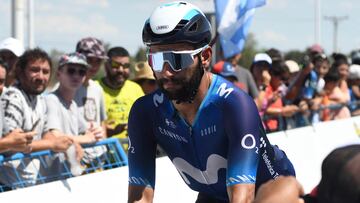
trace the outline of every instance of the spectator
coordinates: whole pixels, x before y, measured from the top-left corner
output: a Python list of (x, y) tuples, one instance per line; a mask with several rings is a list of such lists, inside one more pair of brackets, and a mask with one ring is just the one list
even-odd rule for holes
[(317, 44), (313, 44), (312, 46), (307, 49), (307, 55), (308, 55), (310, 60), (313, 61), (314, 57), (320, 54), (321, 56), (321, 54), (325, 54), (324, 50), (321, 45)]
[(238, 64), (238, 63), (241, 58), (241, 53), (239, 53), (225, 60), (226, 61), (230, 63), (231, 63), (234, 68), (237, 79), (237, 86), (238, 86), (247, 93), (254, 99), (257, 99), (259, 93), (255, 83), (254, 79), (251, 74), (249, 70), (239, 65)]
[(285, 62), (286, 66), (288, 66), (290, 74), (288, 80), (288, 86), (289, 84), (293, 79), (294, 81), (294, 79), (299, 72), (300, 70), (300, 68), (297, 62), (293, 60), (286, 60)]
[(270, 82), (271, 78), (269, 72), (272, 62), (271, 58), (267, 54), (263, 53), (259, 53), (255, 55), (253, 62), (250, 68), (250, 70), (254, 78), (256, 84), (259, 90), (264, 90), (266, 86), (268, 86)]
[(0, 57), (0, 97), (2, 94), (6, 89), (5, 85), (6, 77), (8, 66)]
[(351, 112), (352, 116), (355, 116), (360, 115), (360, 109), (359, 111), (360, 103), (360, 65), (356, 64), (354, 64), (350, 66), (349, 71), (348, 83), (350, 98), (350, 102), (351, 102), (349, 107)]
[[(60, 58), (59, 65), (56, 75), (60, 85), (56, 91), (46, 96), (46, 103), (48, 107), (48, 118), (45, 130), (46, 132), (45, 136), (49, 136), (62, 137), (60, 136), (70, 137), (76, 145), (78, 161), (80, 161), (82, 154), (82, 150), (80, 144), (88, 144), (93, 143), (104, 137), (100, 126), (97, 127), (93, 126), (88, 127), (84, 118), (80, 113), (75, 101), (73, 100), (77, 90), (84, 83), (89, 66), (86, 61), (86, 57), (79, 53), (72, 53), (63, 56)], [(44, 170), (43, 175), (50, 177), (61, 178), (60, 174), (66, 172), (64, 165), (64, 154), (60, 153), (51, 157), (47, 157), (47, 160), (49, 167)], [(72, 174), (76, 176), (80, 174)]]
[(344, 147), (338, 148), (332, 151), (324, 160), (322, 164), (322, 177), (320, 182), (317, 188), (317, 197), (318, 203), (336, 203), (340, 202), (353, 203), (358, 203), (360, 195), (360, 178), (359, 174), (360, 166), (360, 145), (350, 145)]
[(321, 179), (319, 185), (309, 194), (303, 196), (304, 191), (299, 182), (293, 177), (280, 177), (275, 180), (271, 180), (259, 188), (254, 203), (332, 203), (359, 203), (360, 191), (360, 179), (358, 173), (360, 169), (360, 145), (350, 145), (348, 146), (340, 147), (334, 150), (326, 156), (322, 163), (321, 174)]
[(133, 80), (134, 81), (140, 85), (144, 93), (147, 94), (154, 92), (157, 88), (157, 86), (155, 78), (152, 70), (148, 63), (149, 62), (139, 62), (135, 64), (135, 76)]
[(332, 68), (336, 69), (339, 73), (340, 76), (339, 87), (342, 93), (342, 97), (340, 94), (338, 99), (344, 104), (349, 102), (350, 100), (350, 96), (348, 90), (347, 79), (349, 72), (349, 64), (346, 56), (342, 54), (333, 54), (334, 62), (332, 65)]
[(321, 92), (323, 89), (325, 84), (324, 77), (328, 72), (330, 67), (329, 62), (327, 58), (324, 54), (318, 54), (313, 57), (313, 59), (312, 63), (314, 66), (314, 70), (310, 72), (307, 79), (304, 84), (303, 95), (302, 95), (304, 99), (310, 100), (314, 98), (316, 94)]
[(351, 52), (351, 63), (354, 64), (360, 65), (360, 50), (355, 50)]
[[(85, 118), (89, 126), (99, 127), (100, 125), (103, 129), (104, 137), (107, 137), (106, 130), (106, 122), (107, 117), (105, 109), (105, 103), (102, 88), (94, 81), (92, 79), (97, 73), (99, 70), (103, 61), (107, 59), (107, 57), (105, 54), (105, 49), (102, 42), (96, 38), (90, 37), (81, 39), (76, 46), (76, 52), (80, 53), (86, 56), (87, 62), (90, 66), (83, 84), (77, 91), (74, 99), (77, 105), (80, 110), (81, 115)], [(105, 146), (96, 146), (98, 147), (86, 148), (84, 156), (83, 161), (88, 164), (93, 161), (105, 154), (106, 150)]]
[(281, 62), (284, 61), (284, 58), (280, 50), (279, 50), (275, 48), (272, 48), (268, 49), (265, 53), (270, 57), (273, 62), (277, 61)]
[(351, 116), (349, 110), (346, 106), (342, 106), (343, 104), (343, 94), (338, 85), (340, 81), (340, 75), (337, 70), (332, 68), (324, 77), (325, 83), (324, 92), (318, 97), (314, 99), (313, 110), (317, 110), (320, 106), (324, 109), (320, 112), (320, 117), (322, 121), (325, 121), (337, 119), (347, 118)]
[[(71, 138), (61, 137), (43, 137), (45, 122), (47, 120), (46, 113), (47, 111), (44, 99), (41, 95), (48, 85), (52, 66), (51, 61), (47, 53), (40, 49), (35, 49), (27, 50), (18, 60), (15, 71), (16, 77), (19, 82), (17, 85), (9, 87), (3, 95), (1, 100), (4, 110), (4, 127), (3, 134), (8, 134), (16, 130), (26, 132), (34, 132), (33, 142), (29, 145), (33, 151), (47, 150), (49, 149), (56, 152), (65, 151), (72, 143)], [(25, 158), (21, 161), (24, 163), (19, 165), (19, 160), (4, 163), (1, 167), (0, 180), (2, 184), (11, 185), (18, 181), (18, 176), (23, 180), (25, 185), (34, 184), (39, 170), (39, 160), (29, 158)]]
[(270, 69), (270, 73), (271, 77), (270, 84), (266, 87), (265, 92), (265, 100), (264, 117), (265, 121), (264, 121), (267, 131), (271, 132), (274, 131), (286, 129), (282, 117), (290, 117), (300, 110), (296, 105), (288, 105), (284, 104), (282, 100), (286, 93), (286, 87), (283, 82), (284, 80), (284, 75), (289, 72), (288, 68), (284, 62), (276, 61)]
[(250, 70), (255, 81), (257, 87), (259, 91), (259, 95), (257, 99), (255, 102), (258, 108), (261, 117), (262, 116), (263, 116), (264, 111), (263, 111), (266, 106), (265, 94), (265, 90), (266, 88), (270, 83), (271, 77), (269, 73), (269, 70), (271, 66), (272, 62), (271, 58), (266, 54), (264, 53), (259, 53), (255, 55), (253, 62), (250, 68)]
[(22, 42), (17, 39), (9, 37), (0, 42), (0, 58), (1, 58), (7, 63), (8, 67), (5, 85), (7, 87), (13, 84), (14, 84), (16, 76), (15, 75), (15, 69), (16, 63), (19, 57), (23, 54), (24, 50), (24, 48)]
[(241, 89), (245, 91), (243, 88), (243, 84), (239, 83), (238, 80), (237, 75), (235, 71), (235, 69), (231, 63), (223, 61), (221, 61), (217, 63), (213, 66), (212, 72), (219, 75), (223, 77)]
[[(15, 129), (6, 135), (4, 137), (2, 134), (3, 130), (4, 116), (3, 108), (0, 108), (0, 153), (7, 152), (7, 151), (18, 152), (24, 152), (26, 153), (31, 151), (31, 143), (36, 132), (33, 131), (29, 132), (24, 132), (20, 129)], [(0, 182), (0, 186), (2, 185)]]
[(144, 95), (144, 93), (141, 88), (138, 84), (128, 79), (130, 71), (130, 57), (128, 51), (122, 47), (114, 47), (109, 50), (107, 54), (109, 58), (105, 65), (106, 76), (102, 78), (98, 81), (103, 89), (103, 93), (105, 98), (106, 108), (106, 112), (108, 116), (107, 127), (108, 135), (109, 137), (114, 136), (122, 139), (127, 138), (127, 126), (130, 109), (134, 102), (140, 97)]

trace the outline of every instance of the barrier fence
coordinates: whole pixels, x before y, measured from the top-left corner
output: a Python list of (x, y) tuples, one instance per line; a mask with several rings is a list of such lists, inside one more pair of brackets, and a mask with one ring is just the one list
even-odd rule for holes
[[(347, 107), (350, 111), (351, 113), (356, 111), (360, 109), (360, 101), (355, 101), (353, 102), (349, 102), (345, 104), (333, 104), (325, 106), (321, 105), (317, 110), (308, 110), (305, 112), (298, 112), (293, 115), (294, 116), (288, 117), (284, 117), (280, 115), (277, 116), (265, 115), (261, 118), (264, 122), (271, 119), (276, 119), (278, 122), (278, 127), (276, 131), (282, 131), (302, 127), (308, 126), (324, 121), (319, 118), (320, 113), (321, 113), (328, 110), (332, 111), (339, 110), (344, 107)], [(351, 115), (354, 116), (358, 116), (356, 115)], [(359, 113), (360, 115), (360, 110)]]
[[(63, 169), (61, 173), (53, 175), (47, 175), (42, 172), (50, 168), (50, 167), (47, 161), (48, 160), (57, 156), (62, 153), (58, 153), (48, 150), (43, 151), (35, 152), (29, 154), (17, 153), (10, 156), (6, 156), (0, 155), (0, 172), (6, 176), (7, 173), (15, 174), (15, 180), (10, 183), (2, 183), (0, 186), (0, 192), (11, 190), (17, 188), (24, 188), (24, 187), (36, 185), (57, 180), (65, 179), (73, 177), (73, 175), (70, 169), (69, 163), (65, 161), (61, 162)], [(83, 145), (84, 150), (102, 146), (106, 147), (106, 149), (102, 156), (96, 157), (91, 161), (86, 163), (82, 159), (81, 164), (83, 168), (83, 173), (81, 174), (86, 174), (101, 170), (105, 170), (119, 167), (128, 165), (127, 155), (126, 154), (117, 138), (109, 138), (90, 145)], [(24, 179), (17, 169), (19, 167), (25, 168), (32, 167), (38, 169), (36, 177), (34, 181), (30, 181), (26, 179)], [(18, 167), (14, 167), (9, 170), (5, 170), (3, 166), (14, 166), (12, 165), (8, 165), (8, 163), (18, 162)], [(33, 166), (25, 166), (29, 164), (26, 160), (31, 160), (30, 164), (33, 164)], [(39, 166), (38, 168), (33, 160), (38, 160)]]

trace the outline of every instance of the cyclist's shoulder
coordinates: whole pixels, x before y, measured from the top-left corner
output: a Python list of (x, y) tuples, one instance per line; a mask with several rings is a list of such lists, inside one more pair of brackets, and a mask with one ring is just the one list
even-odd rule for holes
[(168, 100), (163, 93), (159, 90), (158, 90), (154, 92), (143, 96), (137, 99), (134, 104), (133, 107), (134, 108), (143, 108), (148, 111), (154, 110), (158, 108), (161, 108)]
[(253, 103), (253, 99), (245, 92), (230, 82), (220, 76), (216, 75), (213, 75), (213, 82), (209, 90), (210, 94), (209, 99), (218, 104), (223, 105), (229, 106), (242, 104), (247, 103)]

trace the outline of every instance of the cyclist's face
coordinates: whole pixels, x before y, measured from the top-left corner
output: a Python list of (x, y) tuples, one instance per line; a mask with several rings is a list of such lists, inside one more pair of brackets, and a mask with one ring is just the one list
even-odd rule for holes
[[(165, 62), (163, 65), (163, 68), (161, 72), (155, 72), (155, 75), (158, 85), (167, 96), (170, 100), (177, 100), (188, 95), (188, 91), (190, 86), (197, 83), (195, 82), (201, 79), (201, 69), (198, 55), (194, 55), (194, 63), (178, 72), (173, 71), (169, 64)], [(152, 52), (173, 51), (194, 50), (194, 47), (188, 44), (173, 44), (171, 45), (161, 45), (151, 46), (150, 48)]]

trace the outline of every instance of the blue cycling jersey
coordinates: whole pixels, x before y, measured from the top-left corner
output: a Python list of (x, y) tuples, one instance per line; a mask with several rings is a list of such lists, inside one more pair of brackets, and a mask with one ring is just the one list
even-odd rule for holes
[(245, 183), (262, 183), (279, 175), (295, 175), (292, 166), (282, 151), (271, 146), (264, 133), (261, 121), (255, 104), (250, 96), (221, 77), (213, 75), (212, 83), (198, 111), (194, 122), (190, 125), (178, 114), (171, 101), (167, 99), (160, 90), (141, 98), (135, 102), (130, 113), (128, 130), (129, 136), (129, 149), (128, 153), (129, 169), (129, 184), (155, 187), (155, 163), (156, 145), (159, 144), (163, 148), (185, 182), (193, 190), (206, 193), (222, 200), (228, 200), (226, 186)]

